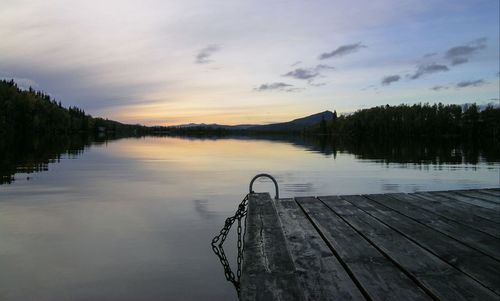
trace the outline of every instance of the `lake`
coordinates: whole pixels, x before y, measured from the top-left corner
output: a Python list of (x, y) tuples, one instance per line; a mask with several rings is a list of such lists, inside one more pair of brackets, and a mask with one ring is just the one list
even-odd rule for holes
[[(13, 151), (2, 155), (2, 184), (0, 188), (0, 300), (235, 300), (237, 295), (230, 283), (226, 282), (220, 262), (212, 252), (210, 241), (224, 223), (226, 217), (232, 215), (247, 192), (250, 179), (258, 173), (266, 172), (276, 177), (279, 183), (281, 197), (318, 195), (403, 192), (473, 188), (500, 187), (500, 160), (495, 150), (430, 143), (425, 145), (389, 145), (382, 143), (341, 143), (305, 140), (299, 137), (227, 137), (223, 138), (140, 137), (113, 140), (48, 143), (46, 149), (37, 143), (12, 147)], [(275, 192), (269, 181), (257, 181), (254, 190)], [(230, 240), (228, 253), (234, 258), (234, 240)]]

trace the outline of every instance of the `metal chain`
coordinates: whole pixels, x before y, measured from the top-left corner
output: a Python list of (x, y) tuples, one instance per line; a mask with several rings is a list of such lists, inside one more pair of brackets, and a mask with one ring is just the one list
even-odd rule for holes
[[(245, 222), (246, 220), (248, 200), (249, 195), (247, 195), (239, 205), (237, 210), (233, 216), (227, 218), (223, 227), (218, 235), (213, 238), (211, 243), (213, 251), (219, 259), (224, 269), (224, 273), (227, 281), (231, 282), (235, 287), (239, 296), (240, 288), (241, 269), (243, 258), (243, 248), (244, 232), (242, 232), (242, 220), (245, 216)], [(223, 247), (223, 245), (235, 221), (237, 221), (237, 233), (238, 237), (237, 244), (238, 251), (237, 260), (237, 268), (236, 277), (232, 270), (225, 254)]]

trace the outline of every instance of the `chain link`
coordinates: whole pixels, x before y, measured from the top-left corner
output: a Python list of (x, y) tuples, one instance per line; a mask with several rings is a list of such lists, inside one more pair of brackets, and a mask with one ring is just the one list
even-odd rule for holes
[[(223, 227), (218, 235), (213, 238), (211, 243), (213, 251), (220, 261), (223, 267), (226, 280), (233, 284), (239, 296), (240, 288), (241, 269), (243, 258), (243, 248), (244, 232), (242, 232), (242, 220), (244, 217), (246, 222), (248, 199), (249, 195), (247, 195), (239, 205), (237, 210), (233, 216), (227, 218)], [(233, 225), (237, 220), (237, 247), (238, 251), (237, 256), (237, 268), (236, 277), (232, 270), (223, 248), (223, 245)]]

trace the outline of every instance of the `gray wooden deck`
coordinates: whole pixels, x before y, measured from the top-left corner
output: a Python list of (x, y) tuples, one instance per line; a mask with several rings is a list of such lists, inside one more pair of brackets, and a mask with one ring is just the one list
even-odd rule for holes
[(255, 193), (250, 196), (246, 226), (240, 299), (245, 300), (467, 300), (500, 300), (500, 189), (473, 190), (341, 196), (307, 197), (273, 200), (268, 193)]

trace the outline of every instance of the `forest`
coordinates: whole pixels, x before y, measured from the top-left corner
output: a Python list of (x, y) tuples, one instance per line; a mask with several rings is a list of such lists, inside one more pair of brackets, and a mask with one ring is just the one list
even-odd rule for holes
[(354, 138), (388, 138), (392, 139), (413, 138), (458, 138), (468, 140), (492, 139), (496, 141), (500, 140), (500, 107), (495, 107), (491, 104), (481, 109), (476, 103), (461, 105), (430, 104), (426, 103), (409, 105), (405, 104), (394, 106), (388, 105), (359, 110), (351, 114), (336, 116), (331, 120), (323, 120), (308, 128), (304, 129), (305, 134), (316, 134), (330, 136), (338, 136)]
[(41, 136), (78, 134), (96, 134), (117, 135), (139, 134), (147, 132), (147, 127), (136, 125), (129, 125), (106, 119), (100, 118), (94, 118), (81, 109), (76, 107), (64, 108), (61, 103), (53, 99), (48, 95), (40, 91), (36, 91), (31, 88), (24, 90), (20, 89), (14, 81), (1, 80), (0, 83), (0, 137), (5, 140), (17, 137), (25, 137), (34, 135)]
[[(329, 119), (313, 123), (298, 130), (291, 121), (289, 127), (280, 128), (277, 134), (300, 134), (306, 136), (340, 136), (352, 139), (381, 138), (393, 139), (414, 138), (458, 138), (470, 141), (475, 140), (492, 139), (497, 142), (500, 138), (500, 107), (491, 105), (480, 107), (474, 103), (465, 105), (449, 104), (420, 104), (392, 106), (388, 105), (359, 110), (353, 113), (340, 115), (334, 112)], [(272, 132), (240, 129), (200, 127), (187, 128), (165, 127), (152, 127), (124, 124), (111, 120), (93, 117), (76, 107), (65, 108), (58, 102), (45, 93), (31, 89), (25, 90), (20, 89), (13, 80), (1, 80), (0, 85), (0, 136), (5, 140), (11, 137), (46, 136), (80, 134), (115, 136), (137, 136), (149, 134), (168, 134), (202, 136), (206, 135), (217, 136), (240, 134), (249, 135), (269, 134)]]
[(439, 153), (439, 161), (450, 162), (461, 159), (463, 154), (471, 162), (477, 160), (479, 152), (487, 161), (497, 159), (500, 152), (500, 107), (491, 105), (480, 107), (475, 104), (460, 105), (424, 104), (389, 106), (389, 105), (359, 110), (351, 114), (338, 115), (334, 112), (317, 122), (313, 118), (310, 126), (306, 126), (299, 130), (295, 127), (282, 128), (278, 131), (257, 131), (250, 129), (198, 127), (181, 128), (158, 126), (149, 127), (138, 125), (129, 125), (106, 119), (93, 117), (78, 107), (65, 107), (45, 93), (31, 89), (25, 90), (20, 89), (13, 80), (1, 80), (0, 85), (0, 184), (12, 181), (15, 173), (21, 167), (27, 173), (44, 170), (49, 163), (60, 158), (62, 154), (77, 155), (90, 145), (126, 137), (140, 137), (146, 135), (186, 136), (191, 138), (214, 139), (227, 137), (251, 139), (265, 139), (269, 140), (282, 139), (300, 144), (308, 142), (314, 150), (327, 154), (334, 154), (338, 151), (347, 150), (362, 157), (373, 158), (383, 158), (389, 162), (418, 162), (436, 160), (435, 153)]

